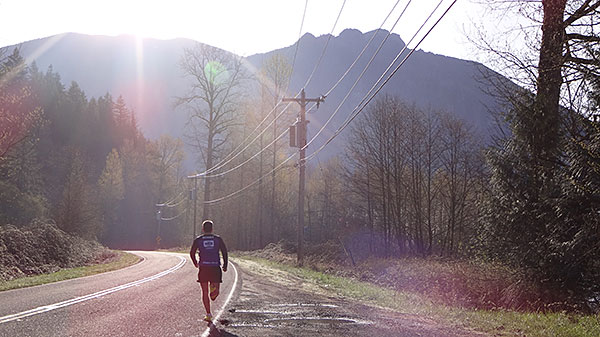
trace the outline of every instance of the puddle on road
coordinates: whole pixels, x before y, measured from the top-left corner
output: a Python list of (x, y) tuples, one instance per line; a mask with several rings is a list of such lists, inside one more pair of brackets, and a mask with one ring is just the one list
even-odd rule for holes
[(315, 323), (323, 323), (327, 324), (332, 323), (358, 324), (373, 324), (372, 322), (359, 320), (350, 318), (336, 317), (289, 317), (287, 318), (280, 318), (266, 319), (265, 322), (274, 323), (294, 323), (298, 322)]
[[(372, 321), (360, 320), (348, 317), (331, 317), (331, 311), (326, 309), (332, 309), (339, 308), (338, 305), (327, 303), (275, 303), (267, 306), (274, 309), (263, 308), (255, 309), (230, 309), (229, 311), (234, 314), (275, 315), (276, 317), (264, 319), (261, 323), (255, 322), (244, 322), (231, 324), (230, 327), (237, 327), (241, 328), (245, 327), (254, 328), (275, 328), (293, 324), (308, 324), (321, 325), (330, 324), (370, 325), (374, 324)], [(297, 311), (306, 311), (307, 308), (313, 308), (307, 311), (314, 311), (311, 316), (297, 316), (301, 313)], [(325, 308), (325, 311), (330, 312), (329, 315), (321, 316), (316, 312), (323, 311), (317, 308)], [(239, 316), (248, 318), (250, 316)]]
[(271, 309), (264, 308), (254, 309), (230, 309), (229, 312), (237, 314), (251, 314), (274, 315), (288, 315), (297, 314), (294, 309), (301, 308), (338, 308), (338, 306), (333, 304), (319, 303), (285, 303), (281, 304), (270, 304), (266, 306), (273, 308)]
[(271, 304), (271, 306), (278, 307), (318, 307), (335, 308), (340, 307), (334, 304), (318, 303), (288, 303), (286, 304)]
[(240, 328), (241, 327), (262, 328), (272, 328), (270, 329), (276, 328), (276, 326), (267, 324), (255, 323), (234, 323), (236, 324), (231, 324), (227, 326), (229, 327), (236, 328), (236, 327)]
[(285, 315), (290, 313), (282, 311), (264, 310), (254, 310), (250, 309), (246, 310), (240, 309), (238, 309), (234, 312), (237, 313), (243, 313), (260, 314), (264, 314), (281, 315)]

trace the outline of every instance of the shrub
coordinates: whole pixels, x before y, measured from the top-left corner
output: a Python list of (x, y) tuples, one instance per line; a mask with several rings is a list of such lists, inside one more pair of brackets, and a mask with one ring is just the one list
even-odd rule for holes
[(0, 280), (8, 280), (20, 277), (52, 272), (65, 268), (70, 268), (89, 264), (106, 254), (107, 249), (96, 242), (85, 240), (79, 237), (71, 235), (61, 230), (54, 223), (35, 220), (30, 225), (20, 228), (10, 225), (0, 226)]

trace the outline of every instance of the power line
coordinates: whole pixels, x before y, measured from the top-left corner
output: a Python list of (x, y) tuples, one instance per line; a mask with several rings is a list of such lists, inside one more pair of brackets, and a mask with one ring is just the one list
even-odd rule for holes
[[(383, 45), (387, 40), (403, 15), (411, 2), (410, 0), (408, 2), (383, 41), (372, 57), (367, 65), (363, 70), (360, 77), (356, 81), (352, 88), (342, 103), (338, 107), (334, 114), (335, 115), (356, 84), (364, 75), (369, 66), (372, 62), (381, 49)], [(275, 171), (274, 169), (253, 182), (249, 185), (230, 194), (221, 198), (216, 199), (205, 202), (207, 203), (214, 203), (226, 200), (246, 190), (260, 181), (267, 175)], [(376, 32), (365, 46), (361, 52), (355, 59), (348, 69), (336, 83), (328, 92), (331, 92), (341, 81), (349, 72), (363, 54), (373, 40)], [(380, 26), (383, 26), (395, 9), (400, 1), (398, 0), (394, 5)], [(331, 116), (327, 122), (311, 140), (306, 145), (304, 148), (314, 141), (315, 138), (322, 132), (324, 128), (329, 122), (332, 118)], [(285, 160), (284, 163), (290, 160), (294, 156), (292, 155)], [(316, 104), (315, 102), (307, 112), (313, 109)], [(261, 151), (253, 156), (254, 157), (265, 149), (261, 149)], [(255, 141), (259, 137), (257, 136), (251, 143)], [(268, 148), (272, 143), (264, 147)], [(339, 19), (341, 13), (337, 15)], [(387, 68), (389, 69), (393, 64), (393, 63)], [(245, 149), (250, 145), (247, 145)], [(313, 156), (309, 156), (310, 159)], [(238, 167), (242, 167), (239, 164)], [(322, 54), (323, 56), (325, 49)], [(229, 170), (230, 172), (234, 170)]]
[[(224, 166), (244, 151), (277, 120), (289, 106), (292, 103), (288, 103), (279, 115), (277, 115), (273, 121), (245, 147), (237, 154), (233, 157), (198, 175), (208, 177), (221, 176), (242, 166), (243, 165), (239, 165), (235, 168), (227, 171), (228, 172), (211, 175), (206, 175), (219, 169)], [(305, 87), (310, 83), (314, 74), (318, 68), (326, 52), (330, 40), (345, 6), (347, 0), (343, 0), (343, 2), (327, 40), (319, 59), (307, 81), (304, 86)], [(307, 0), (305, 6), (298, 39), (292, 63), (292, 67), (291, 74), (293, 75), (296, 59), (303, 28), (308, 2)], [(258, 128), (269, 116), (281, 102), (281, 99), (270, 112), (264, 118), (250, 135), (254, 133)], [(279, 137), (278, 138), (265, 147), (267, 148), (274, 144)], [(252, 156), (253, 158), (266, 149), (261, 149), (259, 152)], [(232, 153), (239, 150), (240, 146), (238, 146)], [(300, 92), (299, 92), (293, 97), (297, 98)], [(290, 83), (288, 80), (288, 90)], [(246, 139), (240, 144), (242, 144), (248, 139)], [(290, 80), (291, 82), (291, 75)]]
[[(232, 154), (236, 153), (246, 142), (252, 135), (252, 134), (258, 130), (263, 123), (267, 120), (270, 115), (276, 108), (281, 102), (280, 100), (273, 108), (265, 117), (255, 128), (252, 132), (251, 131), (241, 143), (232, 151), (226, 156), (217, 164), (211, 168), (204, 171), (193, 176), (189, 176), (188, 178), (192, 178), (196, 177), (205, 176), (221, 168), (246, 150), (249, 145), (253, 143), (254, 140), (251, 142), (238, 153), (233, 156), (234, 157), (229, 158)], [(265, 132), (271, 124), (270, 124), (257, 136), (259, 136)], [(290, 104), (289, 104), (282, 110), (282, 114), (288, 108)]]
[[(200, 175), (207, 178), (216, 177), (222, 176), (235, 170), (238, 169), (260, 154), (266, 150), (285, 135), (285, 134), (289, 132), (289, 129), (286, 130), (268, 144), (263, 147), (256, 153), (242, 163), (226, 171), (214, 174), (206, 174), (206, 172)], [(242, 151), (235, 156), (229, 159), (220, 166), (221, 167), (230, 162), (242, 153), (252, 144), (263, 134), (264, 134), (275, 121), (278, 118), (282, 115), (284, 111), (277, 115), (274, 120), (269, 123), (265, 129), (254, 138), (251, 142), (246, 145)], [(310, 112), (317, 104), (313, 104), (306, 112)], [(212, 169), (211, 172), (215, 172)], [(288, 105), (292, 103), (288, 103)]]
[[(319, 155), (314, 156), (317, 158), (317, 162), (319, 167), (319, 170), (323, 173), (324, 171), (320, 160), (318, 156)], [(310, 138), (312, 139), (315, 137)], [(308, 131), (307, 132), (308, 134)], [(315, 136), (316, 138), (316, 135)]]
[[(389, 69), (389, 66), (386, 70), (375, 84), (359, 104), (354, 109), (352, 114), (346, 120), (325, 143), (309, 156), (306, 160), (307, 161), (311, 159), (326, 146), (346, 128), (364, 109), (371, 101), (389, 81), (395, 74), (405, 63), (412, 54), (429, 34), (437, 25), (453, 6), (457, 0), (454, 0), (444, 12), (415, 46), (385, 80), (369, 98), (365, 101), (366, 98), (375, 87), (379, 83), (381, 79)], [(413, 37), (411, 41), (414, 39), (420, 30), (431, 17), (437, 9), (443, 0), (442, 0), (430, 15), (425, 22)], [(398, 55), (399, 56), (405, 50), (408, 45), (408, 42), (403, 49)], [(397, 57), (392, 64), (397, 60)]]
[[(242, 148), (239, 152), (229, 159), (223, 160), (218, 164), (209, 169), (195, 175), (189, 176), (187, 178), (196, 178), (206, 176), (211, 173), (223, 167), (245, 151), (247, 149), (263, 134), (267, 131), (270, 127), (287, 109), (292, 103), (288, 103), (284, 109), (253, 139)], [(237, 146), (235, 150), (230, 153), (227, 157), (240, 149), (245, 143), (259, 127), (269, 116), (269, 114), (275, 110), (275, 106), (258, 126)]]
[(183, 198), (178, 202), (174, 204), (163, 204), (163, 206), (166, 206), (168, 208), (173, 208), (178, 206), (183, 203), (183, 202), (187, 200), (187, 199), (184, 195), (184, 198)]
[[(306, 161), (311, 159), (336, 137), (362, 110), (383, 87), (412, 54), (416, 49), (445, 15), (457, 0), (454, 1), (424, 36), (415, 47), (376, 91), (373, 96), (369, 98), (365, 105), (352, 116), (344, 122), (343, 127), (339, 128), (333, 136), (321, 147), (307, 158)], [(203, 202), (210, 204), (223, 201), (240, 194), (263, 179), (268, 175), (274, 172), (296, 155), (294, 153), (272, 170), (250, 184), (221, 198), (211, 200)], [(361, 104), (377, 85), (397, 60), (407, 47), (417, 35), (441, 4), (444, 0), (441, 0), (410, 41), (404, 47), (400, 53), (396, 57), (381, 76), (379, 80), (375, 83), (361, 102)], [(370, 60), (353, 87), (350, 92), (362, 77), (373, 60), (378, 53), (400, 19), (402, 17), (411, 1), (409, 0), (407, 4), (386, 37)], [(349, 71), (364, 52), (373, 39), (373, 36), (360, 54), (342, 77), (345, 77)], [(323, 126), (305, 147), (312, 143), (317, 136), (321, 133), (324, 128)], [(399, 0), (394, 6), (384, 21), (384, 24), (399, 2)], [(340, 79), (332, 88), (329, 92), (335, 88), (341, 81)], [(336, 113), (345, 101), (346, 97), (342, 103), (338, 107)], [(359, 109), (360, 103), (354, 110)], [(324, 126), (331, 120), (331, 116), (328, 121)]]
[[(265, 122), (270, 115), (277, 107), (281, 103), (281, 99), (273, 108), (249, 135), (246, 139), (242, 142), (218, 164), (212, 167), (207, 169), (203, 172), (192, 176), (188, 176), (188, 178), (197, 178), (211, 173), (219, 169), (228, 163), (243, 152), (249, 145), (247, 146), (231, 158), (229, 159), (225, 159), (235, 152), (239, 150), (239, 149), (255, 131), (259, 129), (261, 125)], [(306, 0), (303, 13), (300, 27), (299, 32), (298, 40), (297, 40), (291, 68), (291, 74), (293, 74), (294, 69), (300, 41), (302, 34), (308, 4), (308, 0)], [(284, 111), (288, 108), (290, 104), (289, 103), (275, 119), (282, 115)], [(291, 75), (289, 80), (286, 88), (289, 89), (291, 79)], [(269, 126), (267, 126), (259, 135), (263, 134)], [(255, 138), (250, 144), (257, 139)], [(298, 96), (300, 92), (295, 95)]]
[(207, 175), (203, 176), (206, 178), (219, 177), (229, 173), (240, 168), (266, 150), (277, 141), (280, 139), (289, 132), (289, 129), (285, 129), (282, 133), (267, 145), (265, 146), (259, 151), (252, 156), (248, 158), (243, 162), (232, 168), (226, 171), (221, 172), (216, 174)]
[[(271, 123), (248, 144), (238, 153), (232, 158), (225, 160), (202, 173), (195, 175), (197, 176), (212, 177), (225, 175), (225, 173), (210, 175), (209, 174), (223, 167), (243, 152), (278, 119), (289, 106), (292, 103), (288, 103), (281, 113), (277, 115)], [(343, 2), (327, 40), (319, 59), (312, 72), (304, 85), (305, 88), (311, 81), (313, 76), (320, 65), (325, 54), (330, 40), (345, 6), (347, 0), (343, 0)], [(303, 28), (308, 2), (307, 0), (305, 6), (298, 39), (296, 46), (292, 64), (292, 69), (291, 74), (293, 75), (299, 44)], [(238, 151), (241, 146), (264, 122), (282, 101), (280, 100), (275, 106), (249, 135), (232, 153)], [(253, 158), (266, 149), (261, 149), (259, 152), (252, 156)], [(226, 173), (230, 172), (242, 166), (238, 165), (236, 168), (229, 170)], [(270, 147), (279, 137), (278, 138), (265, 147)], [(300, 92), (293, 97), (297, 98)], [(290, 83), (288, 80), (288, 90)]]
[(289, 89), (290, 84), (294, 69), (297, 55), (299, 47), (301, 36), (302, 38), (302, 33), (308, 4), (308, 0), (306, 0), (305, 3), (302, 19), (298, 36), (298, 40), (297, 40), (291, 68), (292, 69), (288, 83), (286, 91), (290, 90)]
[(182, 212), (177, 215), (173, 217), (167, 218), (162, 218), (161, 216), (160, 220), (163, 221), (169, 221), (174, 220), (178, 218), (182, 215), (187, 212), (188, 209), (186, 207), (186, 209), (182, 211)]
[[(223, 197), (203, 202), (208, 204), (217, 203), (229, 199), (248, 189), (250, 187), (256, 184), (262, 180), (267, 176), (271, 174), (277, 170), (285, 163), (292, 159), (298, 153), (294, 153), (287, 158), (281, 163), (273, 169), (254, 181), (250, 184), (242, 188)], [(290, 131), (287, 128), (278, 138), (278, 139)], [(317, 104), (315, 102), (307, 111), (307, 112), (311, 111)], [(235, 168), (241, 167), (244, 164), (250, 160), (247, 161), (239, 165)], [(272, 143), (263, 148), (261, 152), (269, 147)], [(248, 159), (255, 158), (260, 152), (257, 152), (253, 157)], [(224, 174), (228, 172), (224, 172)]]
[[(377, 34), (382, 28), (385, 23), (391, 15), (401, 0), (397, 0), (397, 1), (387, 15), (377, 30), (376, 30), (367, 43), (363, 48), (359, 54), (345, 72), (338, 80), (323, 96), (328, 96), (341, 82), (347, 75), (364, 53), (374, 39)], [(409, 4), (410, 2), (412, 0), (409, 0)]]
[(184, 191), (183, 191), (175, 197), (168, 201), (163, 203), (156, 204), (157, 207), (162, 207), (167, 206), (172, 203), (180, 197), (186, 192)]
[[(223, 159), (220, 163), (205, 171), (188, 178), (196, 178), (201, 176), (205, 176), (223, 167), (242, 153), (262, 135), (283, 113), (289, 107), (291, 103), (287, 104), (280, 114), (276, 116), (274, 120), (265, 127), (262, 132), (258, 134), (255, 138), (242, 149), (240, 149), (243, 145), (251, 136), (259, 128), (282, 101), (280, 100), (275, 106), (246, 138), (229, 154), (225, 158), (238, 151), (234, 156), (228, 159)], [(359, 54), (345, 72), (331, 88), (327, 92), (324, 96), (329, 95), (341, 82), (347, 75), (364, 53), (373, 40), (376, 34), (383, 26), (387, 21), (401, 0), (398, 0), (389, 12), (377, 31), (375, 32)], [(331, 34), (321, 54), (321, 56), (317, 64), (313, 70), (313, 75), (318, 67), (326, 51)], [(344, 0), (333, 27), (332, 31), (334, 30), (345, 6), (346, 0)], [(411, 1), (409, 0), (406, 6), (396, 22), (390, 30), (387, 36), (389, 36)], [(312, 73), (305, 85), (308, 85), (313, 76)], [(297, 98), (300, 92), (293, 97)], [(260, 152), (265, 151), (262, 148)], [(294, 64), (295, 62), (295, 55), (294, 57)], [(312, 110), (312, 107), (308, 111)]]
[(322, 60), (324, 56), (331, 38), (335, 29), (340, 18), (346, 3), (346, 0), (343, 0), (343, 2), (334, 24), (328, 37), (325, 45), (319, 58), (317, 63), (313, 69), (304, 86), (305, 87), (309, 86), (308, 85), (311, 81), (313, 76), (320, 65)]
[[(359, 76), (355, 81), (350, 89), (336, 109), (330, 116), (313, 138), (302, 148), (305, 149), (322, 133), (325, 128), (339, 111), (350, 95), (358, 83), (362, 78), (365, 74), (367, 70), (370, 66), (383, 47), (385, 43), (400, 20), (403, 16), (411, 2), (411, 0), (409, 0), (403, 10), (400, 14), (392, 27), (386, 36), (382, 41)], [(388, 66), (388, 70), (392, 66), (397, 59), (397, 58)], [(404, 50), (403, 50), (397, 55), (400, 55)], [(439, 6), (443, 0), (437, 5)], [(437, 10), (437, 6), (435, 10), (433, 11)]]
[(252, 183), (234, 192), (220, 198), (215, 199), (207, 201), (203, 201), (204, 204), (212, 204), (220, 202), (231, 198), (241, 193), (256, 184), (267, 176), (271, 174), (279, 169), (286, 163), (298, 154), (296, 153), (295, 153), (291, 155), (270, 171), (268, 172)]

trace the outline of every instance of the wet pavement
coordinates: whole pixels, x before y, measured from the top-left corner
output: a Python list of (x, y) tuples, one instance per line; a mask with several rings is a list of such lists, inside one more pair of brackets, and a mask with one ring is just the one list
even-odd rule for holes
[(238, 297), (234, 299), (220, 320), (211, 332), (210, 336), (255, 336), (259, 337), (278, 336), (457, 336), (485, 336), (475, 332), (457, 329), (420, 316), (365, 305), (318, 290), (297, 277), (274, 270), (272, 275), (265, 274), (264, 270), (257, 272), (243, 263), (238, 263), (242, 281)]

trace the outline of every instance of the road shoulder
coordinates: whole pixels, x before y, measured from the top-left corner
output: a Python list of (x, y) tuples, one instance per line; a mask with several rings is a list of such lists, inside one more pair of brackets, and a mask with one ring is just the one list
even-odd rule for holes
[(112, 260), (101, 263), (72, 268), (66, 268), (53, 273), (22, 277), (6, 281), (0, 281), (0, 292), (6, 290), (17, 289), (51, 283), (78, 278), (95, 275), (103, 273), (122, 269), (137, 264), (144, 259), (137, 255), (119, 250), (117, 259)]
[(454, 327), (424, 315), (417, 315), (366, 304), (342, 296), (334, 291), (280, 269), (272, 268), (258, 262), (245, 259), (235, 259), (243, 280), (242, 288), (237, 298), (228, 308), (220, 321), (225, 327), (220, 331), (241, 336), (279, 336), (283, 335), (306, 336), (460, 336), (486, 336), (483, 334)]

